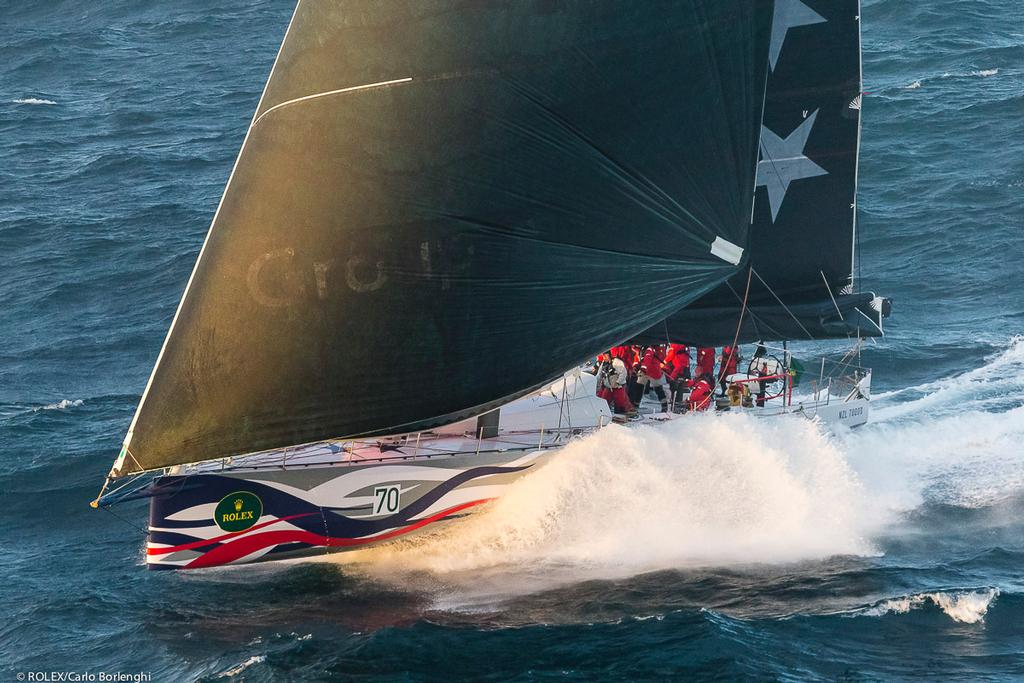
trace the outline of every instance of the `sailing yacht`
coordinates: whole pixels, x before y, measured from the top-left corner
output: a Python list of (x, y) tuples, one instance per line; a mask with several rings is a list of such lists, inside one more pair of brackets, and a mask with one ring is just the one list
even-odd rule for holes
[[(859, 9), (856, 1), (684, 0), (671, 3), (553, 3), (543, 0), (499, 4), (299, 0), (200, 253), (116, 461), (94, 505), (101, 508), (144, 497), (150, 505), (147, 563), (153, 569), (190, 569), (286, 558), (369, 546), (465, 516), (553, 457), (565, 443), (608, 425), (614, 417), (581, 363), (615, 344), (674, 342), (705, 345), (879, 336), (889, 302), (854, 288), (855, 194), (860, 114)], [(782, 348), (779, 401), (753, 410), (765, 415), (797, 413), (855, 423), (834, 407), (867, 404), (871, 373), (838, 365), (854, 389), (840, 397), (822, 370), (811, 396), (794, 400), (791, 356)], [(690, 416), (650, 412), (644, 423)]]

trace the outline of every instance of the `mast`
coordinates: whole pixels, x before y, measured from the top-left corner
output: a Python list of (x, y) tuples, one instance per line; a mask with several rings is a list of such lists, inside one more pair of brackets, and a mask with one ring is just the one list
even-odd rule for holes
[(861, 7), (861, 1), (857, 0), (857, 34), (858, 56), (858, 80), (860, 87), (856, 100), (858, 115), (857, 135), (855, 153), (854, 199), (853, 203), (852, 238), (850, 265), (850, 272), (849, 293), (853, 293), (856, 289), (858, 237), (857, 226), (857, 219), (858, 207), (857, 194), (859, 186), (859, 161), (861, 144), (863, 101), (863, 61)]

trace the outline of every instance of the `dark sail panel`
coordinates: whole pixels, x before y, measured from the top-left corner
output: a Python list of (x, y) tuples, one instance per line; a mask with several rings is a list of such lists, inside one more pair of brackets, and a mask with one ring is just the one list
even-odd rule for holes
[[(777, 301), (794, 310), (808, 306), (811, 310), (836, 311), (831, 298), (852, 292), (856, 193), (861, 97), (859, 2), (855, 0), (778, 0), (775, 5), (769, 60), (770, 67), (760, 147), (754, 217), (750, 235), (750, 265), (757, 271), (750, 288), (750, 308), (773, 309), (790, 318), (788, 324), (765, 325), (765, 339), (807, 339), (809, 330), (816, 339), (848, 336), (852, 333), (844, 326), (816, 326), (813, 313), (806, 321), (794, 320)], [(707, 344), (724, 345), (733, 341), (747, 279), (746, 271), (651, 329), (647, 337), (665, 340), (666, 328), (673, 339), (701, 339)], [(876, 336), (882, 332), (870, 324), (861, 327), (863, 336)]]
[(629, 337), (725, 280), (734, 272), (747, 242), (772, 5), (754, 0), (693, 0), (651, 3), (530, 1), (471, 3), (446, 0), (415, 2), (301, 2), (187, 291), (113, 474), (334, 438), (424, 429), (478, 414), (531, 390), (602, 348)]
[[(859, 293), (851, 295), (838, 295), (835, 301), (829, 299), (799, 303), (785, 307), (779, 304), (758, 304), (748, 307), (740, 324), (735, 307), (684, 309), (671, 317), (674, 327), (672, 342), (698, 346), (720, 346), (733, 343), (735, 337), (739, 343), (773, 340), (815, 340), (882, 336), (884, 320), (890, 313), (890, 302), (871, 293)], [(665, 330), (654, 327), (636, 338), (638, 342), (652, 344), (665, 343)]]

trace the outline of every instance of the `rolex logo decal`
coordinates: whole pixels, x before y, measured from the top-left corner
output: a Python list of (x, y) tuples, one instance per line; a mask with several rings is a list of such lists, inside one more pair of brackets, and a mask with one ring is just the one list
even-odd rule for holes
[(260, 498), (254, 494), (247, 492), (234, 492), (225, 497), (217, 504), (214, 514), (214, 520), (221, 529), (228, 532), (236, 532), (245, 530), (256, 524), (262, 514), (263, 507)]

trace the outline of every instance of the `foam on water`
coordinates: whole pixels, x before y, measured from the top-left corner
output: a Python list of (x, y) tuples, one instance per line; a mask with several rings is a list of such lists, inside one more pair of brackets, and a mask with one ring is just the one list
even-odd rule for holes
[(1014, 336), (1007, 344), (1005, 349), (993, 355), (981, 366), (958, 375), (941, 378), (919, 385), (874, 395), (870, 420), (873, 424), (897, 421), (928, 421), (950, 414), (962, 414), (967, 410), (999, 408), (1001, 403), (1005, 407), (1024, 403), (1024, 336)]
[(567, 446), (552, 462), (519, 482), (485, 511), (430, 537), (380, 549), (371, 556), (379, 570), (392, 566), (444, 574), (500, 566), (570, 569), (573, 576), (612, 577), (671, 567), (790, 562), (842, 554), (868, 555), (877, 553), (868, 538), (878, 519), (872, 512), (858, 479), (834, 444), (816, 424), (803, 420), (763, 420), (740, 414), (694, 417), (652, 427), (610, 427)]
[(250, 657), (245, 661), (218, 674), (218, 678), (232, 678), (242, 673), (251, 666), (262, 663), (266, 660), (266, 655), (255, 655)]
[(68, 400), (70, 399), (61, 399), (60, 401), (42, 406), (33, 408), (33, 411), (42, 410), (63, 410), (72, 407), (79, 407), (85, 402), (81, 399)]
[(1024, 490), (1024, 462), (1020, 457), (1020, 444), (1024, 438), (1024, 337), (1013, 337), (1003, 351), (991, 357), (983, 366), (959, 375), (877, 396), (872, 407), (872, 423), (865, 428), (839, 436), (845, 454), (878, 504), (892, 511), (909, 511), (928, 501), (970, 508), (990, 505)]
[(23, 98), (12, 100), (12, 103), (16, 104), (33, 105), (56, 105), (57, 102), (47, 99), (29, 97), (31, 98)]
[(987, 612), (1001, 592), (996, 588), (985, 589), (964, 591), (942, 591), (922, 593), (898, 597), (881, 601), (871, 606), (849, 613), (849, 616), (862, 616), (877, 617), (893, 614), (898, 615), (908, 613), (913, 610), (924, 608), (930, 604), (937, 607), (954, 621), (969, 624), (982, 622)]

